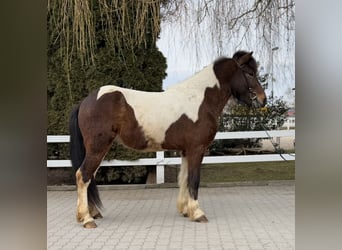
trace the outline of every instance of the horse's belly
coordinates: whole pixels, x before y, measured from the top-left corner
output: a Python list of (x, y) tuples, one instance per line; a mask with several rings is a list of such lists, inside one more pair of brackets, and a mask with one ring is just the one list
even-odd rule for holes
[(143, 152), (152, 152), (159, 151), (163, 150), (161, 144), (161, 143), (156, 142), (155, 139), (151, 138), (148, 138), (144, 137), (144, 143), (140, 142), (140, 139), (136, 138), (126, 138), (122, 136), (117, 136), (115, 141), (131, 149)]

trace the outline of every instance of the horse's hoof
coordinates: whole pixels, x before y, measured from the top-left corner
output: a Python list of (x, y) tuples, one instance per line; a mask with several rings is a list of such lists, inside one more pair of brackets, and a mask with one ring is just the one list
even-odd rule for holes
[(100, 214), (102, 213), (99, 213), (94, 216), (92, 217), (95, 219), (100, 219), (104, 217)]
[(195, 218), (195, 222), (206, 223), (208, 223), (208, 220), (206, 216), (204, 215), (202, 215), (202, 216), (196, 219)]
[(91, 221), (86, 223), (82, 226), (85, 228), (96, 228), (97, 226), (95, 222), (93, 221)]

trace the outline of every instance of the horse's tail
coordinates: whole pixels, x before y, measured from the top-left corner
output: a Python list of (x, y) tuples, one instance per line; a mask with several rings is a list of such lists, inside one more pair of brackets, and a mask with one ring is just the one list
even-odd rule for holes
[[(83, 137), (79, 127), (78, 121), (79, 105), (73, 109), (70, 116), (69, 126), (70, 140), (70, 156), (73, 167), (75, 172), (79, 169), (84, 160), (85, 156), (85, 149), (83, 141)], [(99, 208), (103, 207), (95, 181), (93, 176), (87, 190), (88, 203), (95, 206)]]
[(76, 172), (83, 162), (85, 157), (85, 148), (83, 142), (83, 137), (79, 127), (78, 121), (79, 105), (73, 109), (70, 116), (69, 126), (70, 140), (70, 156), (73, 168), (74, 168), (75, 172)]

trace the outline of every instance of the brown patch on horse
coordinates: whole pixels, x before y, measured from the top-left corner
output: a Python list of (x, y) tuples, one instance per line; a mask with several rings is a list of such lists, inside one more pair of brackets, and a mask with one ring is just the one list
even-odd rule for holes
[[(117, 90), (113, 92), (104, 94), (99, 100), (96, 100), (96, 92), (84, 100), (79, 111), (84, 113), (79, 116), (84, 119), (79, 121), (81, 130), (83, 135), (91, 134), (96, 135), (96, 138), (84, 138), (86, 149), (87, 147), (87, 141), (95, 141), (94, 145), (88, 146), (95, 149), (104, 143), (110, 143), (118, 136), (118, 140), (128, 147), (138, 150), (143, 150), (147, 148), (148, 142), (145, 137), (144, 134), (135, 117), (133, 108), (127, 103), (123, 94)], [(86, 129), (93, 132), (89, 133), (84, 132)], [(95, 130), (99, 132), (94, 132)]]
[[(206, 88), (203, 101), (199, 109), (198, 119), (195, 123), (184, 114), (176, 121), (172, 124), (166, 132), (165, 139), (162, 145), (163, 149), (175, 149), (185, 151), (188, 149), (183, 147), (185, 145), (189, 148), (200, 145), (207, 147), (211, 143), (214, 138), (218, 128), (218, 119), (231, 94), (231, 91), (228, 83), (230, 78), (227, 75), (231, 76), (236, 69), (234, 61), (224, 58), (214, 65), (214, 70), (220, 84), (220, 87), (216, 86)], [(230, 75), (227, 71), (232, 72)]]

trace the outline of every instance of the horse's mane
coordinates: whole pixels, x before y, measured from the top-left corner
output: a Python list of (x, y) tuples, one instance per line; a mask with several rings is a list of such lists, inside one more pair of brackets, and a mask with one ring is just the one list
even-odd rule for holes
[[(183, 88), (191, 88), (195, 86), (203, 90), (207, 87), (213, 85), (217, 82), (216, 77), (214, 73), (215, 69), (216, 69), (226, 62), (230, 60), (237, 60), (244, 55), (249, 53), (250, 52), (242, 51), (236, 51), (238, 52), (234, 53), (233, 58), (224, 57), (224, 56), (218, 58), (211, 64), (203, 68), (194, 75), (185, 80), (181, 82), (176, 83), (166, 89), (169, 90)], [(254, 69), (257, 70), (257, 64), (254, 58), (252, 56), (248, 62), (248, 66), (249, 66)]]
[(223, 57), (224, 56), (217, 58), (214, 62), (214, 66), (222, 63), (230, 59), (231, 58)]

